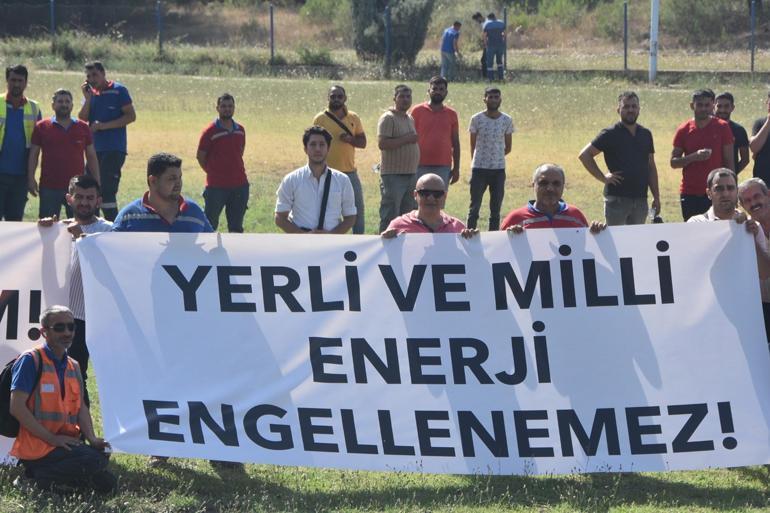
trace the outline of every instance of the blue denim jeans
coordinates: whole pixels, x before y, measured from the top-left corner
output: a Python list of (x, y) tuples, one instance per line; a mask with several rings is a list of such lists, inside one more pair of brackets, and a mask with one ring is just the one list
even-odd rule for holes
[(61, 211), (61, 207), (65, 206), (66, 217), (71, 218), (73, 215), (73, 211), (66, 201), (67, 190), (63, 190), (44, 188), (39, 188), (39, 218), (50, 217), (55, 215), (60, 217)]
[(205, 214), (215, 231), (217, 229), (221, 212), (225, 209), (228, 228), (229, 233), (244, 233), (243, 220), (248, 207), (249, 189), (249, 183), (239, 187), (229, 188), (206, 187), (203, 193), (205, 204)]
[(451, 167), (447, 166), (419, 166), (416, 173), (415, 183), (424, 175), (430, 173), (436, 174), (441, 177), (448, 189), (451, 176)]
[(23, 219), (25, 206), (27, 201), (27, 174), (15, 175), (0, 173), (0, 219), (7, 221), (20, 221)]
[(503, 62), (503, 57), (505, 50), (505, 46), (493, 47), (489, 46), (486, 51), (487, 76), (488, 80), (494, 80), (494, 71), (495, 73), (494, 63), (496, 60), (497, 68), (497, 78), (502, 81), (504, 77)]

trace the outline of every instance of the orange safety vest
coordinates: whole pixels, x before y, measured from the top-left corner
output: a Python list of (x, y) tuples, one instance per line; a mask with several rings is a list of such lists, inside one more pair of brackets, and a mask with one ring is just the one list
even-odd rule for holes
[[(64, 379), (64, 397), (62, 397), (61, 389), (53, 360), (48, 355), (41, 345), (40, 350), (42, 369), (39, 382), (29, 397), (26, 404), (37, 421), (49, 431), (55, 434), (76, 437), (80, 437), (80, 429), (77, 423), (78, 415), (81, 405), (81, 378), (79, 367), (76, 361), (69, 357), (67, 363)], [(31, 433), (21, 424), (10, 454), (22, 460), (36, 460), (42, 458), (56, 448)]]

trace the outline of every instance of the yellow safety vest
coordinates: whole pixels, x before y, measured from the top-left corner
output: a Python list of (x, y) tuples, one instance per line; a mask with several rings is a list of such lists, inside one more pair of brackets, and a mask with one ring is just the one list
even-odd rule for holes
[[(38, 119), (40, 112), (39, 104), (35, 101), (27, 98), (24, 105), (23, 120), (23, 125), (26, 143), (26, 148), (30, 148), (32, 133), (35, 125)], [(5, 109), (0, 110), (0, 148), (1, 148), (5, 133), (7, 110), (7, 105)]]

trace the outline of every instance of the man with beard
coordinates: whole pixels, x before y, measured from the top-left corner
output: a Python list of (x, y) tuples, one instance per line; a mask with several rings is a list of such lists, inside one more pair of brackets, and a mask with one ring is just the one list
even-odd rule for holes
[(23, 96), (27, 85), (28, 71), (24, 65), (8, 66), (5, 72), (7, 87), (5, 98), (5, 109), (0, 112), (0, 218), (9, 221), (22, 221), (27, 197), (27, 172), (28, 152), (35, 123), (41, 119), (41, 112), (38, 103)]
[(718, 168), (711, 171), (707, 178), (707, 196), (712, 204), (705, 213), (690, 217), (686, 222), (706, 222), (724, 220), (731, 220), (735, 219), (741, 222), (745, 220), (746, 216), (737, 210), (738, 197), (736, 175), (731, 169), (725, 168)]
[[(68, 217), (73, 217), (73, 212), (67, 197), (71, 179), (83, 173), (84, 154), (89, 174), (99, 183), (99, 167), (91, 131), (86, 123), (71, 117), (73, 100), (70, 91), (60, 88), (53, 94), (52, 105), (55, 115), (49, 119), (40, 120), (33, 131), (28, 160), (28, 192), (34, 196), (40, 195), (39, 210), (39, 218), (59, 216), (63, 204)], [(41, 153), (42, 157), (40, 184), (39, 189), (35, 174)]]
[(420, 158), (416, 178), (428, 173), (435, 173), (442, 177), (447, 185), (456, 183), (459, 179), (460, 153), (459, 130), (458, 116), (455, 110), (443, 104), (448, 92), (448, 83), (446, 79), (437, 75), (430, 79), (428, 93), (430, 101), (419, 104), (412, 108), (411, 113), (418, 136), (418, 144), (420, 151)]
[(695, 117), (679, 125), (674, 137), (670, 164), (673, 169), (683, 168), (680, 189), (680, 196), (682, 216), (685, 221), (695, 215), (701, 214), (710, 208), (711, 202), (706, 193), (706, 178), (712, 170), (722, 167), (734, 170), (733, 152), (734, 139), (728, 124), (723, 120), (712, 116), (714, 109), (714, 93), (709, 88), (694, 91), (690, 105)]
[(276, 193), (275, 224), (286, 233), (326, 233), (343, 234), (349, 231), (356, 219), (356, 210), (352, 185), (345, 174), (327, 166), (326, 160), (332, 135), (320, 126), (314, 126), (305, 130), (303, 137), (304, 150), (308, 158), (307, 165), (297, 169), (284, 177)]
[(148, 190), (144, 195), (123, 208), (114, 221), (112, 230), (120, 232), (169, 232), (208, 233), (214, 231), (203, 211), (196, 203), (182, 196), (182, 160), (177, 156), (166, 153), (158, 153), (149, 158), (147, 166), (147, 176)]
[(499, 230), (500, 218), (500, 211), (504, 195), (505, 176), (505, 157), (511, 150), (514, 127), (511, 117), (499, 110), (501, 103), (501, 90), (496, 87), (486, 87), (484, 94), (484, 102), (487, 108), (472, 117), (469, 125), (471, 154), (472, 154), (470, 189), (470, 203), (467, 228), (476, 229), (481, 204), (485, 190), (489, 187), (490, 197), (489, 231)]
[(589, 224), (586, 218), (580, 209), (563, 201), (562, 196), (564, 191), (566, 176), (562, 167), (552, 163), (545, 163), (536, 168), (532, 177), (535, 200), (531, 200), (523, 207), (511, 211), (501, 223), (500, 230), (507, 230), (511, 233), (521, 233), (526, 229), (553, 228), (590, 228), (590, 232), (597, 233), (605, 229), (607, 225), (595, 221)]
[(117, 197), (122, 168), (127, 154), (127, 141), (126, 126), (136, 121), (136, 114), (127, 87), (117, 82), (107, 80), (105, 68), (101, 62), (94, 61), (85, 64), (86, 80), (81, 87), (84, 98), (84, 102), (78, 114), (78, 118), (89, 123), (94, 136), (94, 143), (98, 158), (100, 173), (100, 183), (102, 187), (104, 200), (102, 207), (105, 218), (113, 221), (118, 212)]
[[(604, 189), (605, 205), (604, 211), (606, 223), (611, 226), (618, 225), (643, 224), (648, 212), (647, 189), (653, 194), (652, 206), (657, 217), (661, 210), (657, 170), (654, 158), (654, 146), (651, 132), (637, 123), (640, 107), (638, 95), (632, 91), (625, 91), (619, 95), (617, 111), (621, 119), (613, 126), (602, 130), (593, 141), (585, 146), (579, 155), (579, 159), (588, 172), (605, 185)], [(604, 158), (608, 173), (601, 171), (594, 158), (600, 153), (604, 153)]]
[(755, 121), (752, 131), (752, 136), (750, 139), (749, 146), (754, 159), (753, 176), (761, 179), (766, 183), (770, 183), (770, 144), (766, 144), (770, 133), (770, 92), (767, 92), (766, 103), (767, 114)]
[(736, 175), (740, 173), (749, 163), (749, 140), (746, 130), (739, 124), (731, 120), (731, 115), (735, 108), (734, 97), (730, 92), (723, 92), (716, 96), (716, 101), (714, 115), (718, 118), (726, 121), (729, 125), (734, 138), (734, 145), (733, 156)]
[(225, 209), (229, 233), (244, 233), (243, 220), (248, 206), (249, 184), (246, 174), (243, 158), (245, 147), (245, 130), (243, 126), (236, 123), (233, 118), (235, 107), (234, 97), (227, 92), (217, 99), (216, 109), (219, 117), (207, 126), (200, 136), (197, 154), (197, 161), (206, 174), (206, 183), (203, 195), (205, 202), (205, 213), (214, 230), (217, 229), (221, 211)]
[(385, 231), (380, 234), (383, 239), (391, 239), (403, 233), (459, 233), (464, 238), (471, 238), (477, 234), (479, 230), (466, 228), (460, 220), (445, 213), (444, 208), (448, 191), (448, 187), (441, 177), (435, 174), (429, 173), (420, 178), (413, 193), (418, 208), (393, 220)]
[[(112, 223), (98, 216), (102, 198), (99, 184), (94, 177), (87, 175), (74, 176), (70, 181), (66, 200), (74, 215), (71, 219), (65, 219), (61, 221), (75, 239), (90, 234), (111, 231)], [(89, 353), (86, 343), (86, 334), (85, 311), (81, 269), (75, 246), (73, 246), (73, 252), (71, 257), (70, 300), (69, 306), (74, 316), (76, 328), (71, 347), (67, 353), (79, 363), (84, 385), (86, 383), (89, 358)], [(54, 216), (39, 219), (38, 225), (42, 227), (51, 227), (58, 219)], [(87, 390), (84, 386), (84, 401), (86, 405), (90, 406)]]
[(346, 174), (350, 181), (353, 188), (356, 208), (356, 221), (352, 230), (353, 234), (363, 234), (365, 230), (364, 199), (362, 187), (355, 163), (355, 148), (366, 148), (367, 141), (362, 122), (356, 113), (347, 109), (346, 104), (347, 97), (345, 89), (340, 85), (334, 85), (328, 91), (328, 109), (317, 114), (313, 121), (313, 125), (322, 127), (333, 136), (327, 157), (327, 163), (330, 167)]
[(379, 118), (377, 127), (378, 147), (381, 151), (380, 180), (381, 201), (379, 211), (380, 223), (378, 232), (383, 232), (394, 218), (414, 209), (416, 205), (412, 195), (416, 182), (415, 176), (420, 156), (420, 151), (413, 118), (407, 113), (412, 101), (412, 90), (408, 86), (401, 84), (395, 87), (393, 108), (389, 109)]

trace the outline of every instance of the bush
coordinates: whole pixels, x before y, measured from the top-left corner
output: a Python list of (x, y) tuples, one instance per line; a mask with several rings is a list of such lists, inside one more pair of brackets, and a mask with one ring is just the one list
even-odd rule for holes
[[(424, 43), (435, 0), (393, 0), (389, 1), (391, 16), (391, 42), (392, 60), (394, 64), (402, 63), (413, 64), (417, 55)], [(363, 59), (372, 60), (383, 59), (385, 55), (385, 28), (384, 11), (387, 0), (356, 0), (352, 5), (352, 11), (355, 37), (354, 42), (357, 55)]]
[(298, 57), (301, 64), (315, 66), (330, 66), (334, 64), (331, 54), (329, 49), (321, 47), (319, 48), (314, 48), (302, 47), (297, 50)]
[(735, 36), (746, 32), (749, 25), (749, 13), (745, 0), (678, 0), (671, 2), (661, 2), (661, 32), (675, 36), (682, 45), (700, 46), (704, 50), (712, 46), (723, 47), (726, 43), (734, 47), (744, 45), (746, 40)]

